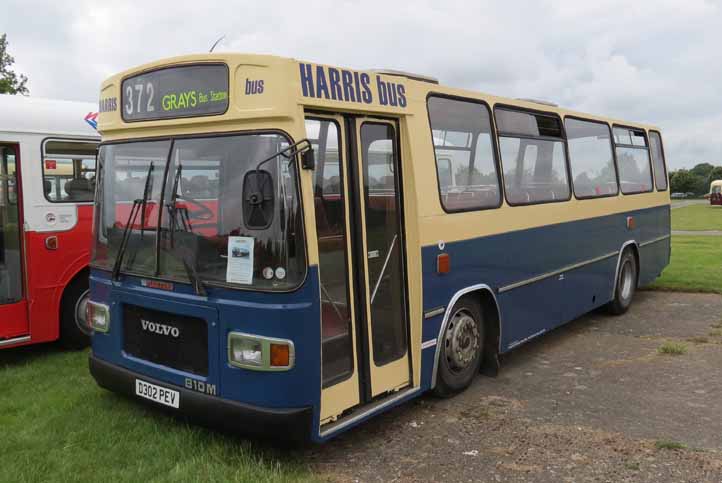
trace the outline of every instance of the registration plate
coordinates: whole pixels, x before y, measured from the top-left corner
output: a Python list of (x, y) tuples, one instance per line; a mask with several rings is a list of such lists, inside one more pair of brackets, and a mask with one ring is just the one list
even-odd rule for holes
[(180, 396), (178, 391), (165, 388), (142, 380), (136, 379), (135, 384), (136, 395), (161, 404), (178, 409)]

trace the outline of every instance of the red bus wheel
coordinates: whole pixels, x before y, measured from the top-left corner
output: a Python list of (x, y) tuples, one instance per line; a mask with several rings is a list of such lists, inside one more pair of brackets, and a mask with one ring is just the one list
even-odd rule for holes
[(72, 282), (66, 289), (63, 295), (61, 304), (60, 323), (60, 338), (62, 346), (68, 349), (74, 350), (78, 350), (88, 346), (90, 342), (90, 336), (92, 332), (86, 319), (85, 310), (89, 296), (88, 279), (81, 275)]

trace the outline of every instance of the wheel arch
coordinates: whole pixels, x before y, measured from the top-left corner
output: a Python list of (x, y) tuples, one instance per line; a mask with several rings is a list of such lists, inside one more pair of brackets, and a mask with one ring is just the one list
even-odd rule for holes
[(71, 286), (78, 280), (85, 278), (89, 278), (90, 272), (89, 266), (85, 265), (76, 271), (68, 280), (62, 288), (61, 295), (59, 299), (59, 304), (57, 308), (59, 316), (63, 308), (63, 304), (66, 296)]
[(441, 325), (436, 339), (434, 361), (430, 389), (436, 388), (440, 353), (443, 335), (447, 327), (454, 305), (463, 297), (474, 297), (480, 304), (484, 321), (485, 340), (482, 364), (482, 372), (488, 375), (495, 375), (498, 370), (498, 356), (501, 345), (501, 313), (497, 299), (493, 289), (488, 284), (476, 284), (457, 291), (451, 298), (445, 310)]
[(611, 299), (613, 301), (616, 295), (619, 273), (621, 266), (621, 262), (623, 254), (627, 249), (631, 250), (635, 258), (637, 266), (637, 272), (636, 276), (635, 287), (638, 288), (639, 284), (639, 275), (641, 271), (641, 260), (639, 250), (639, 246), (635, 240), (629, 240), (623, 243), (619, 251), (613, 283), (613, 287)]

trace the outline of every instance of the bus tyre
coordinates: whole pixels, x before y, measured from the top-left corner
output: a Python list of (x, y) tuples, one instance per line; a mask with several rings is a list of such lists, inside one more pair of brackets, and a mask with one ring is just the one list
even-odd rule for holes
[(86, 314), (85, 310), (89, 296), (89, 286), (87, 277), (80, 276), (70, 283), (64, 292), (61, 303), (60, 316), (60, 341), (62, 346), (67, 349), (78, 350), (88, 346), (90, 342), (90, 336), (92, 332), (86, 322)]
[(450, 317), (441, 340), (441, 346), (439, 350), (439, 356), (437, 378), (434, 393), (441, 397), (449, 397), (466, 389), (480, 369), (484, 344), (484, 327), (481, 308), (478, 302), (470, 297), (464, 297), (456, 303), (450, 313)]
[(625, 313), (631, 304), (633, 298), (636, 291), (638, 269), (636, 259), (631, 250), (625, 250), (620, 261), (619, 270), (616, 282), (614, 299), (608, 304), (607, 308), (610, 313), (614, 315), (620, 315)]

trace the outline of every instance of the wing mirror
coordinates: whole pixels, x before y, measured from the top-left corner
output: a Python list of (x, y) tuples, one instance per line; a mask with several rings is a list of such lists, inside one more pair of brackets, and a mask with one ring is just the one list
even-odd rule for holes
[(243, 183), (243, 198), (242, 202), (244, 222), (249, 229), (264, 229), (271, 225), (274, 214), (274, 208), (275, 200), (273, 191), (274, 189), (274, 184), (272, 174), (265, 170), (254, 170), (246, 173)]

